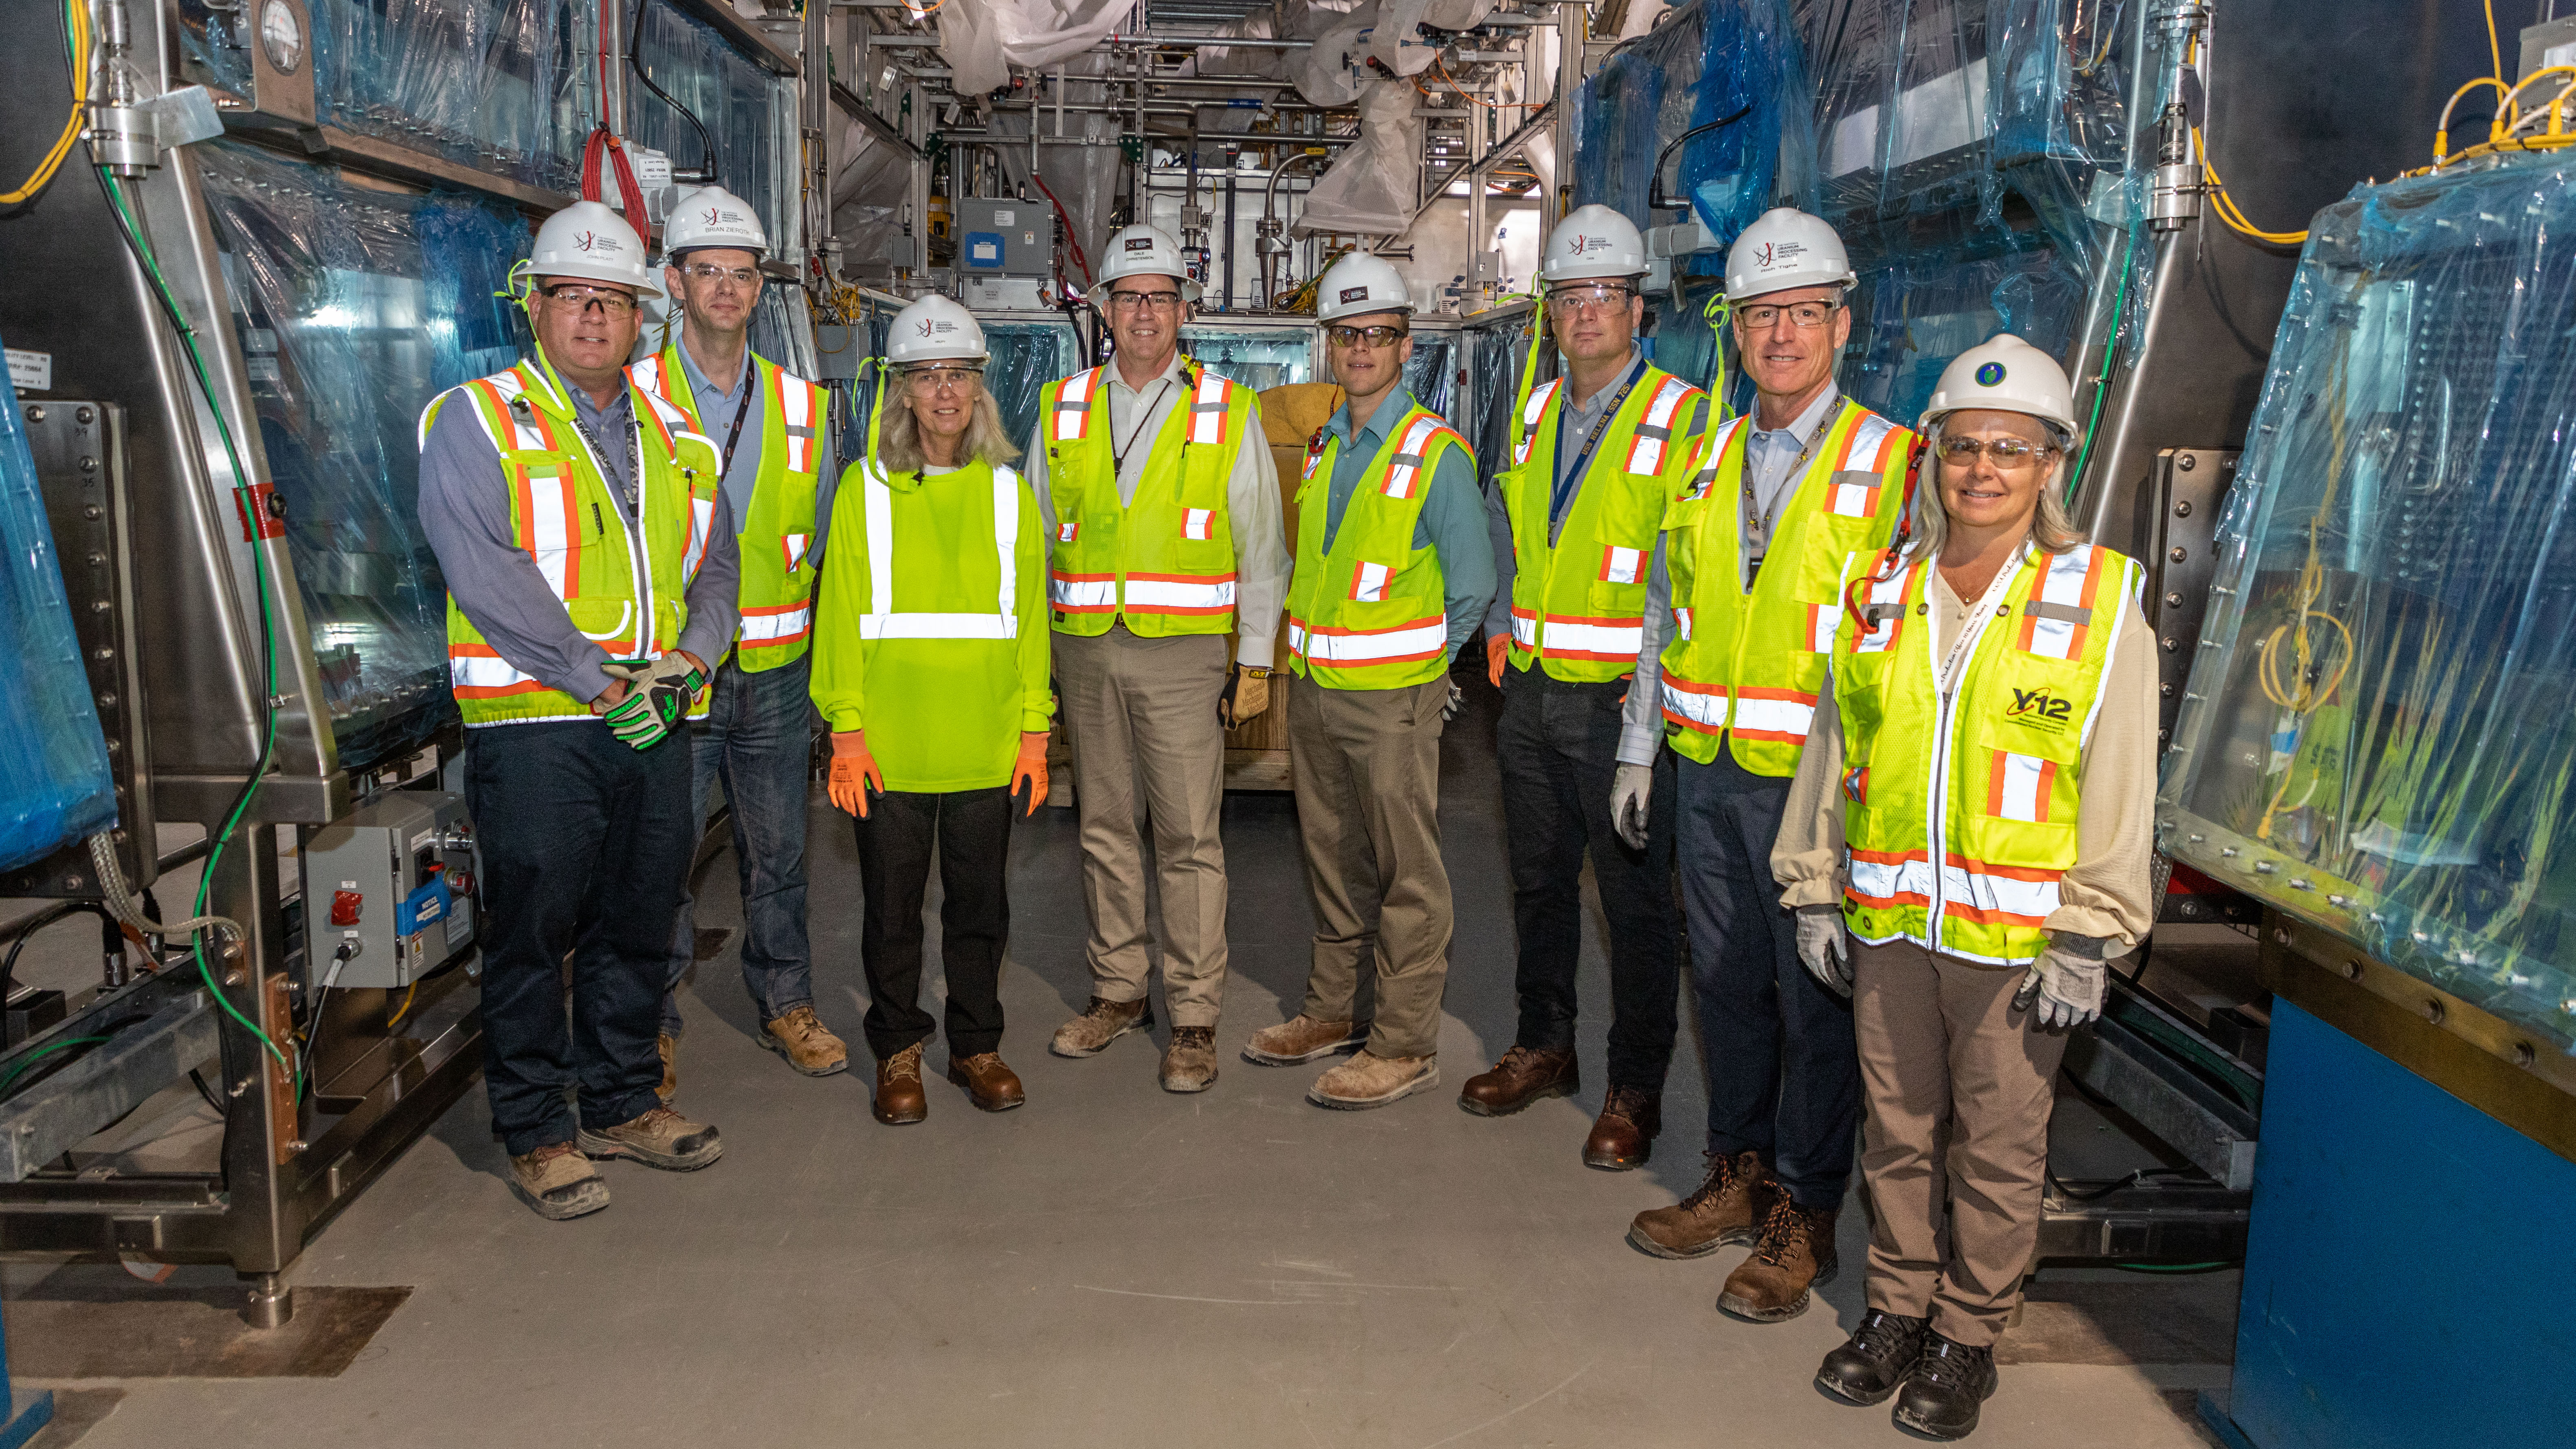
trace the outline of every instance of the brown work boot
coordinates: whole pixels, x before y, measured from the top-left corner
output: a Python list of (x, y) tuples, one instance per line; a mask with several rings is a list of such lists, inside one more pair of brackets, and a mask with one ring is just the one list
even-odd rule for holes
[(1118, 1038), (1130, 1032), (1150, 1029), (1155, 1024), (1148, 998), (1125, 1002), (1110, 1002), (1094, 994), (1083, 1013), (1056, 1029), (1048, 1047), (1054, 1055), (1071, 1058), (1085, 1058), (1099, 1053)]
[(609, 1204), (609, 1189), (587, 1157), (571, 1142), (542, 1145), (530, 1153), (510, 1158), (511, 1189), (542, 1217), (551, 1220), (566, 1220), (603, 1209)]
[(581, 1149), (593, 1158), (628, 1157), (649, 1166), (670, 1171), (696, 1171), (720, 1159), (724, 1149), (714, 1126), (692, 1122), (668, 1107), (656, 1106), (633, 1120), (594, 1131), (585, 1125), (576, 1138)]
[(1583, 1146), (1583, 1162), (1591, 1168), (1613, 1171), (1633, 1170), (1650, 1159), (1653, 1139), (1660, 1133), (1660, 1091), (1646, 1088), (1613, 1086)]
[(1689, 1259), (1705, 1256), (1724, 1246), (1755, 1241), (1758, 1225), (1769, 1214), (1774, 1198), (1782, 1195), (1774, 1178), (1755, 1152), (1748, 1150), (1731, 1157), (1708, 1153), (1708, 1173), (1702, 1185), (1677, 1205), (1640, 1212), (1632, 1222), (1627, 1239), (1637, 1250), (1662, 1259)]
[(679, 1040), (676, 1034), (666, 1032), (658, 1034), (657, 1049), (663, 1070), (662, 1080), (657, 1089), (658, 1098), (667, 1105), (675, 1098), (677, 1085), (676, 1056)]
[(1335, 1065), (1319, 1077), (1306, 1094), (1309, 1101), (1319, 1106), (1344, 1110), (1357, 1110), (1382, 1106), (1439, 1083), (1436, 1056), (1392, 1058), (1378, 1056), (1364, 1048), (1347, 1061)]
[(1718, 1307), (1735, 1316), (1759, 1323), (1779, 1322), (1802, 1314), (1811, 1305), (1811, 1285), (1831, 1281), (1838, 1267), (1834, 1237), (1835, 1211), (1802, 1208), (1782, 1189), (1764, 1222), (1755, 1251), (1726, 1279)]
[(968, 1089), (973, 1106), (988, 1112), (999, 1112), (1023, 1105), (1026, 1096), (1021, 1081), (994, 1051), (959, 1058), (953, 1055), (947, 1070), (948, 1080)]
[(792, 1008), (782, 1016), (762, 1024), (762, 1043), (785, 1058), (796, 1071), (811, 1078), (839, 1074), (847, 1068), (847, 1050), (843, 1041), (821, 1024), (809, 1003)]
[(1283, 1066), (1302, 1064), (1364, 1045), (1369, 1025), (1347, 1021), (1324, 1021), (1302, 1014), (1287, 1022), (1260, 1030), (1249, 1040), (1242, 1054), (1246, 1060), (1262, 1065)]
[(1217, 1079), (1218, 1072), (1213, 1046), (1213, 1029), (1209, 1027), (1175, 1027), (1160, 1066), (1160, 1082), (1165, 1091), (1179, 1093), (1193, 1093), (1206, 1090)]
[(926, 1118), (926, 1099), (921, 1072), (923, 1045), (918, 1042), (879, 1062), (872, 1111), (879, 1122), (891, 1125), (918, 1123)]
[(1515, 1114), (1542, 1098), (1568, 1096), (1579, 1090), (1579, 1073), (1574, 1052), (1534, 1049), (1514, 1045), (1491, 1070), (1468, 1079), (1459, 1096), (1459, 1107), (1472, 1114), (1492, 1117)]

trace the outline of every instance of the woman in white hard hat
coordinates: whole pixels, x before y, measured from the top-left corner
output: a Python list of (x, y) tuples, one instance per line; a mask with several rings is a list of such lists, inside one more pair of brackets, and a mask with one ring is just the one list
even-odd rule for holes
[(2004, 334), (1962, 355), (1946, 369), (1923, 420), (1935, 475), (1916, 488), (1909, 533), (1851, 584), (1830, 670), (1772, 859), (1808, 970), (1833, 990), (1851, 993), (1868, 1107), (1862, 1164), (1875, 1210), (1864, 1319), (1848, 1343), (1825, 1358), (1816, 1383), (1841, 1398), (1872, 1405), (1898, 1393), (1896, 1423), (1944, 1440), (1965, 1437), (1997, 1382), (1992, 1357), (2036, 1248), (2052, 1091), (2067, 1032), (2101, 1013), (2108, 957), (2124, 953), (2147, 931), (2157, 706), (2156, 653), (2137, 601), (2141, 566), (2084, 540), (2059, 503), (2078, 434), (2069, 385), (2054, 359)]
[(1048, 794), (1045, 752), (1051, 718), (1043, 527), (1031, 492), (1008, 463), (1017, 456), (981, 378), (988, 354), (980, 327), (962, 306), (934, 294), (898, 312), (890, 336), (882, 430), (867, 456), (845, 473), (815, 626), (812, 696), (832, 733), (829, 799), (854, 819), (863, 880), (862, 958), (872, 1000), (862, 1026), (878, 1065), (872, 1105), (881, 1123), (923, 1121), (922, 1049), (937, 1024), (917, 1003), (923, 963), (923, 908), (935, 851), (941, 878), (948, 1076), (987, 1112), (1020, 1106), (1024, 1088), (997, 1052), (1004, 1024), (996, 986), (1009, 924), (1004, 870), (1015, 795), (1025, 785), (1027, 814)]

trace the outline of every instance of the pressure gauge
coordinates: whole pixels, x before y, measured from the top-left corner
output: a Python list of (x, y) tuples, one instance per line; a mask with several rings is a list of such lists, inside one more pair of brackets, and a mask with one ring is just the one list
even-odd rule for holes
[(259, 13), (259, 42), (271, 68), (282, 76), (295, 73), (303, 60), (307, 45), (303, 20), (294, 7), (285, 0), (264, 0)]

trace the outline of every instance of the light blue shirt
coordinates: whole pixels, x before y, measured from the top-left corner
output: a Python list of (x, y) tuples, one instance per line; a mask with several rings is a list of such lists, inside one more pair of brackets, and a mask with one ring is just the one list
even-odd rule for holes
[(725, 462), (720, 488), (734, 520), (734, 532), (740, 533), (746, 524), (762, 462), (765, 402), (752, 382), (757, 370), (747, 347), (740, 370), (728, 387), (709, 380), (684, 343), (677, 347), (702, 430), (721, 450), (739, 409), (742, 413), (741, 427), (732, 455)]
[(1787, 427), (1763, 432), (1756, 421), (1748, 442), (1744, 475), (1750, 497), (1739, 507), (1741, 557), (1744, 561), (1747, 588), (1796, 481), (1799, 459), (1839, 408), (1842, 398), (1837, 384), (1829, 381), (1822, 393)]
[[(1448, 656), (1452, 659), (1482, 619), (1496, 587), (1493, 559), (1483, 526), (1480, 495), (1471, 459), (1465, 447), (1446, 448), (1433, 469), (1415, 531), (1414, 546), (1433, 548), (1442, 570)], [(1399, 388), (1382, 397), (1367, 423), (1354, 439), (1347, 402), (1326, 425), (1338, 442), (1333, 470), (1327, 482), (1325, 533), (1316, 555), (1328, 554), (1350, 500), (1385, 439), (1385, 433), (1417, 405), (1409, 391)]]

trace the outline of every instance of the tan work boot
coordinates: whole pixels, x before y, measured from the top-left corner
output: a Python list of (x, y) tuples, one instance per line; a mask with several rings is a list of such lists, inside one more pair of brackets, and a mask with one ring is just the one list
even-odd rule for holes
[(1676, 1206), (1643, 1211), (1634, 1218), (1627, 1240), (1640, 1251), (1666, 1260), (1699, 1258), (1728, 1245), (1753, 1242), (1780, 1192), (1777, 1183), (1752, 1150), (1731, 1157), (1708, 1153), (1708, 1173), (1702, 1185)]
[(671, 1171), (696, 1171), (720, 1159), (724, 1149), (714, 1126), (690, 1122), (668, 1107), (655, 1107), (633, 1120), (595, 1131), (585, 1126), (578, 1132), (578, 1146), (594, 1158), (629, 1157), (648, 1166)]
[(1301, 1064), (1363, 1045), (1369, 1032), (1366, 1024), (1347, 1021), (1321, 1021), (1301, 1013), (1287, 1022), (1256, 1032), (1242, 1052), (1245, 1059), (1261, 1065), (1282, 1066)]
[(512, 1190), (539, 1215), (550, 1220), (566, 1220), (603, 1209), (609, 1204), (609, 1190), (587, 1157), (571, 1142), (542, 1145), (530, 1153), (510, 1158)]
[(1166, 1092), (1189, 1093), (1204, 1091), (1216, 1080), (1218, 1073), (1213, 1046), (1213, 1029), (1209, 1027), (1175, 1027), (1160, 1066), (1160, 1084)]
[(921, 1068), (924, 1046), (918, 1042), (879, 1062), (872, 1108), (877, 1120), (889, 1126), (917, 1123), (926, 1119), (926, 1094), (923, 1087)]
[(676, 1034), (665, 1032), (658, 1035), (657, 1049), (663, 1070), (662, 1080), (657, 1089), (657, 1096), (667, 1106), (675, 1097), (677, 1088), (676, 1057), (679, 1039)]
[(1058, 1028), (1050, 1041), (1050, 1052), (1066, 1058), (1083, 1058), (1098, 1054), (1119, 1037), (1131, 1032), (1150, 1029), (1155, 1023), (1148, 998), (1125, 1002), (1110, 1002), (1094, 994), (1083, 1013)]
[(1307, 1099), (1320, 1107), (1356, 1111), (1385, 1105), (1438, 1084), (1437, 1056), (1393, 1058), (1381, 1057), (1364, 1048), (1349, 1059), (1324, 1072), (1308, 1090)]
[(1811, 1286), (1832, 1280), (1838, 1267), (1834, 1236), (1835, 1212), (1801, 1208), (1783, 1189), (1765, 1220), (1755, 1252), (1726, 1279), (1718, 1307), (1735, 1316), (1759, 1323), (1779, 1322), (1802, 1314), (1811, 1305)]
[(847, 1050), (843, 1041), (821, 1024), (810, 1004), (795, 1006), (779, 1018), (763, 1023), (762, 1043), (785, 1058), (796, 1071), (810, 1077), (830, 1076), (847, 1070)]

